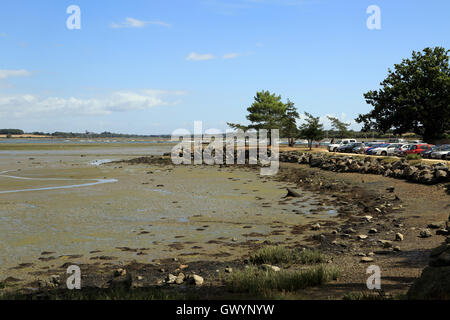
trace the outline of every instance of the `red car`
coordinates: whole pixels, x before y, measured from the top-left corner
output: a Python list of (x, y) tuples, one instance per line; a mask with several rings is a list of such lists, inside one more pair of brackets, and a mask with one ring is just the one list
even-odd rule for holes
[(404, 151), (405, 156), (406, 155), (411, 154), (419, 154), (422, 152), (429, 150), (433, 147), (433, 145), (427, 144), (416, 144), (412, 146), (409, 149)]

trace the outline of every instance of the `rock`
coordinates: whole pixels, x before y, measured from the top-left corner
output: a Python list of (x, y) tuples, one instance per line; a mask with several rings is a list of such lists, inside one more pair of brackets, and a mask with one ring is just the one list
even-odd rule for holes
[(183, 273), (179, 273), (179, 274), (176, 278), (175, 283), (180, 285), (181, 284), (183, 283), (185, 279), (185, 275)]
[(262, 264), (264, 265), (261, 265), (261, 267), (263, 270), (270, 271), (278, 272), (282, 269), (279, 267), (266, 264)]
[(401, 248), (399, 246), (395, 246), (394, 248), (393, 246), (393, 251), (397, 252), (401, 251)]
[(391, 186), (392, 187), (388, 187), (386, 190), (391, 193), (393, 193), (395, 191), (395, 187)]
[(426, 267), (423, 271), (421, 277), (415, 281), (409, 290), (407, 294), (407, 298), (411, 300), (446, 300), (450, 299), (450, 267), (449, 266), (445, 267)]
[(449, 231), (450, 230), (444, 229), (440, 229), (436, 231), (436, 235), (439, 235), (446, 236), (450, 234)]
[(428, 238), (432, 236), (431, 231), (428, 229), (424, 229), (420, 232), (419, 236), (422, 238)]
[(362, 257), (360, 261), (362, 263), (366, 263), (373, 262), (374, 260), (373, 258), (369, 257)]
[(432, 223), (428, 224), (427, 228), (432, 229), (438, 229), (442, 228), (443, 224), (444, 223), (434, 222), (436, 223)]
[(366, 222), (370, 222), (373, 218), (372, 216), (368, 215), (361, 217), (362, 219), (368, 221)]
[(236, 238), (232, 238), (232, 242), (237, 242), (239, 240)]
[(132, 284), (132, 278), (130, 274), (129, 273), (125, 273), (125, 275), (117, 276), (108, 282), (109, 288), (123, 290), (128, 290), (131, 288)]
[(374, 228), (372, 228), (369, 230), (369, 234), (374, 234), (378, 233), (378, 230)]
[(295, 191), (290, 188), (287, 188), (287, 192), (288, 192), (286, 196), (285, 195), (285, 199), (287, 197), (301, 197), (301, 195)]
[(357, 237), (359, 240), (363, 240), (368, 238), (368, 236), (366, 235), (360, 234), (362, 235), (358, 235)]
[(404, 235), (400, 233), (396, 233), (395, 238), (396, 241), (403, 241), (404, 239)]
[(317, 223), (311, 226), (311, 230), (315, 231), (320, 230), (321, 227), (319, 223)]
[(127, 273), (128, 272), (124, 269), (120, 268), (116, 270), (114, 274), (114, 278), (115, 277), (125, 276)]
[(388, 240), (378, 240), (378, 241), (384, 248), (388, 248), (392, 247), (392, 242)]
[(382, 213), (381, 209), (380, 209), (376, 207), (375, 206), (375, 211), (379, 213)]
[(176, 282), (177, 278), (178, 277), (172, 274), (169, 274), (166, 279), (166, 283), (168, 284), (172, 284)]
[(234, 270), (230, 267), (226, 267), (225, 270), (226, 273), (232, 273), (233, 271)]
[(193, 278), (193, 281), (196, 286), (200, 286), (203, 285), (204, 281), (204, 280), (201, 276), (197, 275), (193, 275), (192, 280)]

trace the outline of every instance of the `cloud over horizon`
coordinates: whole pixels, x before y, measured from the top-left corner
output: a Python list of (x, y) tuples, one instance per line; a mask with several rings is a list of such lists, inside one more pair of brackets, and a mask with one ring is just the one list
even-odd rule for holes
[(90, 98), (84, 99), (73, 97), (68, 98), (56, 97), (42, 97), (37, 95), (27, 94), (5, 95), (0, 95), (0, 115), (3, 119), (14, 118), (21, 118), (31, 116), (59, 117), (66, 116), (91, 116), (108, 115), (117, 112), (123, 112), (141, 110), (146, 110), (155, 107), (176, 105), (177, 101), (170, 98), (172, 96), (179, 96), (186, 93), (183, 91), (176, 91), (148, 89), (137, 91), (119, 91), (113, 92), (106, 97), (98, 98)]
[(7, 79), (11, 77), (26, 77), (31, 76), (31, 72), (23, 69), (19, 69), (21, 70), (0, 70), (0, 79)]
[(114, 29), (123, 28), (142, 28), (148, 25), (155, 25), (165, 27), (171, 27), (172, 25), (168, 23), (162, 21), (156, 20), (148, 21), (144, 21), (129, 17), (126, 17), (124, 22), (118, 23), (113, 23), (109, 26)]

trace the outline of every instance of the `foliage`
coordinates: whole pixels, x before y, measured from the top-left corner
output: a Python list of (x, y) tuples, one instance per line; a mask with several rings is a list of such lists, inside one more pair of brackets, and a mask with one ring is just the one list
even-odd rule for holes
[(313, 141), (317, 141), (323, 139), (325, 133), (323, 129), (323, 125), (321, 123), (320, 125), (319, 117), (315, 117), (310, 114), (306, 112), (305, 111), (306, 121), (305, 119), (306, 122), (301, 125), (299, 129), (299, 137), (308, 140), (308, 145), (311, 151), (312, 147), (312, 143)]
[(422, 136), (425, 141), (430, 141), (442, 137), (445, 132), (450, 130), (450, 80), (449, 51), (442, 47), (426, 48), (421, 52), (413, 51), (411, 59), (403, 59), (402, 63), (394, 65), (394, 72), (389, 68), (387, 77), (381, 84), (381, 89), (364, 93), (365, 101), (374, 107), (371, 112), (359, 116), (356, 121), (364, 124), (364, 130), (374, 129), (378, 131), (385, 132), (392, 129), (395, 134), (401, 134), (411, 131)]
[(350, 125), (350, 123), (345, 123), (334, 117), (328, 116), (328, 118), (332, 123), (332, 128), (336, 130), (338, 133), (339, 138), (345, 138), (349, 137), (349, 132), (348, 128)]
[(339, 274), (338, 270), (332, 267), (327, 267), (319, 264), (319, 266), (301, 270), (296, 270), (292, 271), (286, 270), (282, 270), (278, 272), (262, 270), (256, 267), (249, 267), (245, 269), (234, 272), (225, 280), (228, 289), (233, 292), (238, 292), (249, 293), (253, 295), (259, 295), (268, 296), (274, 291), (286, 291), (291, 292), (313, 286), (317, 286), (338, 278)]

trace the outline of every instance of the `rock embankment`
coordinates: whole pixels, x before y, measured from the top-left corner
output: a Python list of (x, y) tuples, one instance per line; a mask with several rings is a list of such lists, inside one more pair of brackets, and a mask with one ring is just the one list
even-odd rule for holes
[[(408, 292), (408, 299), (450, 299), (450, 236), (447, 235), (446, 241), (440, 246), (432, 250), (430, 254), (429, 266), (424, 269), (420, 278), (416, 280)], [(446, 223), (446, 229), (440, 231), (441, 235), (444, 231), (448, 235), (450, 230), (450, 216), (449, 219)]]
[(352, 156), (345, 156), (326, 154), (301, 153), (293, 151), (280, 153), (280, 162), (307, 164), (311, 167), (316, 167), (325, 170), (337, 172), (353, 172), (365, 174), (374, 174), (406, 180), (417, 183), (426, 184), (433, 184), (450, 182), (450, 170), (445, 163), (428, 164), (424, 163), (411, 164), (405, 159), (401, 159), (394, 161), (388, 161), (383, 158), (364, 157)]

